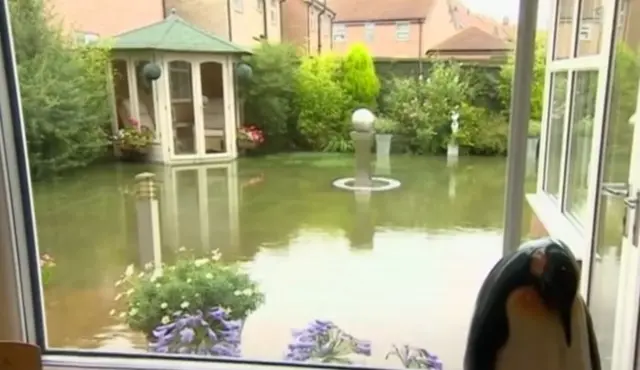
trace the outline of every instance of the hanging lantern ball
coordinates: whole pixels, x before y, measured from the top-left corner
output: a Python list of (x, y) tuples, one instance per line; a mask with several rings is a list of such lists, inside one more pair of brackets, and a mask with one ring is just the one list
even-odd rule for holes
[(151, 62), (146, 64), (143, 68), (142, 72), (144, 77), (151, 81), (157, 80), (161, 75), (161, 69), (159, 65)]
[(244, 80), (248, 80), (251, 79), (253, 71), (252, 70), (251, 66), (245, 63), (239, 63), (236, 67), (236, 76), (240, 79)]

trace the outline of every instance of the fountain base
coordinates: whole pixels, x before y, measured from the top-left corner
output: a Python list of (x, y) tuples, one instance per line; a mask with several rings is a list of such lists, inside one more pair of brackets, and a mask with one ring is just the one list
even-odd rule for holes
[(354, 191), (387, 191), (399, 188), (401, 186), (401, 182), (397, 180), (389, 178), (383, 177), (371, 177), (369, 183), (364, 185), (358, 184), (353, 176), (346, 178), (341, 178), (337, 179), (332, 183), (334, 187), (345, 190)]

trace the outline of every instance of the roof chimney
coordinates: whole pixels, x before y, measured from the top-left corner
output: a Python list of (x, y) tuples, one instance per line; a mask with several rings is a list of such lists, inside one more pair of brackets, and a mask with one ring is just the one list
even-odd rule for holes
[(502, 24), (505, 26), (509, 25), (509, 19), (506, 15), (504, 18), (503, 16)]

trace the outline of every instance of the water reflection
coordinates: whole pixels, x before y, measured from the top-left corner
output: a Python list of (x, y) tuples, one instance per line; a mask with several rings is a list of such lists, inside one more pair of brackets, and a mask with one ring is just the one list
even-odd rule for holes
[[(487, 158), (461, 158), (457, 166), (448, 168), (445, 158), (394, 157), (392, 175), (404, 184), (398, 190), (361, 195), (332, 188), (331, 179), (352, 175), (352, 157), (287, 155), (238, 161), (229, 165), (170, 168), (124, 165), (99, 167), (34, 189), (40, 249), (54, 256), (58, 265), (45, 296), (48, 342), (54, 348), (90, 348), (114, 351), (144, 350), (145, 339), (126, 330), (118, 320), (109, 316), (115, 294), (114, 283), (129, 263), (141, 265), (152, 260), (175, 261), (177, 249), (184, 246), (205, 254), (217, 247), (227, 262), (240, 261), (266, 293), (266, 304), (249, 317), (243, 338), (243, 353), (248, 357), (279, 361), (290, 336), (290, 328), (301, 327), (314, 318), (329, 318), (355, 336), (373, 341), (375, 350), (367, 365), (390, 365), (383, 360), (390, 343), (422, 345), (442, 357), (447, 369), (459, 368), (471, 307), (480, 283), (501, 252), (501, 233), (504, 180), (504, 159)], [(135, 174), (152, 171), (159, 182), (160, 200), (161, 250), (142, 250), (137, 241), (136, 202), (133, 191)]]

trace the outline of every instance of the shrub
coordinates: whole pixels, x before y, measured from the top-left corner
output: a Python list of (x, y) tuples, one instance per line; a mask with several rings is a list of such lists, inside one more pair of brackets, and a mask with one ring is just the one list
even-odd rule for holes
[(393, 134), (397, 132), (398, 128), (398, 123), (391, 119), (384, 117), (378, 117), (374, 124), (376, 134)]
[[(536, 37), (536, 41), (534, 59), (534, 65), (531, 89), (531, 110), (530, 117), (534, 120), (541, 120), (542, 116), (544, 84), (545, 80), (546, 56), (546, 33), (539, 33)], [(511, 100), (513, 75), (515, 68), (515, 57), (513, 53), (509, 57), (507, 62), (503, 67), (500, 74), (499, 92), (504, 106), (508, 109)]]
[(384, 114), (389, 118), (399, 123), (398, 132), (406, 138), (408, 151), (419, 153), (441, 153), (447, 145), (451, 136), (451, 114), (466, 101), (468, 84), (462, 75), (459, 64), (439, 62), (434, 64), (429, 76), (425, 81), (419, 81), (412, 79), (395, 79), (391, 84), (384, 102), (385, 108)]
[(460, 110), (460, 128), (456, 136), (459, 145), (463, 150), (469, 154), (482, 155), (501, 155), (506, 153), (508, 142), (508, 122), (504, 116), (496, 113), (490, 113), (486, 109), (472, 106), (467, 104), (463, 104)]
[[(132, 264), (128, 267), (120, 280), (115, 283), (120, 291), (116, 297), (116, 301), (123, 301), (124, 310), (119, 314), (126, 322), (130, 328), (150, 336), (159, 325), (170, 323), (174, 317), (208, 311), (213, 307), (223, 307), (227, 312), (231, 320), (243, 320), (264, 302), (264, 296), (258, 289), (257, 284), (251, 280), (247, 274), (241, 271), (237, 265), (224, 265), (219, 261), (220, 255), (217, 251), (209, 258), (196, 259), (192, 256), (186, 256), (183, 251), (178, 261), (173, 265), (165, 265), (155, 270), (152, 265), (148, 265), (137, 274)], [(111, 314), (116, 314), (115, 309)]]
[(372, 56), (365, 45), (357, 43), (351, 46), (342, 62), (340, 80), (342, 86), (351, 104), (349, 108), (353, 109), (365, 107), (374, 111), (376, 107), (376, 99), (380, 91), (380, 83), (377, 76)]
[(348, 135), (350, 128), (350, 124), (348, 120), (348, 99), (342, 87), (337, 80), (339, 64), (339, 59), (332, 55), (324, 55), (317, 57), (303, 59), (297, 74), (297, 87), (300, 112), (298, 120), (298, 131), (304, 139), (308, 149), (330, 151), (352, 151), (352, 145)]
[(75, 46), (67, 39), (40, 0), (12, 0), (9, 2), (17, 61), (28, 150), (32, 177), (38, 179), (67, 170), (86, 166), (105, 154), (110, 128), (111, 109), (108, 85), (110, 80), (108, 75), (109, 51), (106, 46)]
[(54, 259), (46, 253), (40, 256), (40, 261), (39, 261), (41, 276), (42, 284), (45, 288), (50, 284), (54, 269), (56, 265)]
[(288, 150), (294, 148), (299, 139), (296, 130), (297, 108), (295, 104), (296, 88), (295, 77), (299, 62), (295, 47), (288, 44), (271, 44), (264, 42), (254, 50), (253, 55), (245, 58), (245, 62), (252, 67), (252, 78), (240, 82), (240, 94), (244, 102), (245, 121), (254, 123), (264, 134), (265, 141), (261, 148), (267, 151), (275, 151)]

